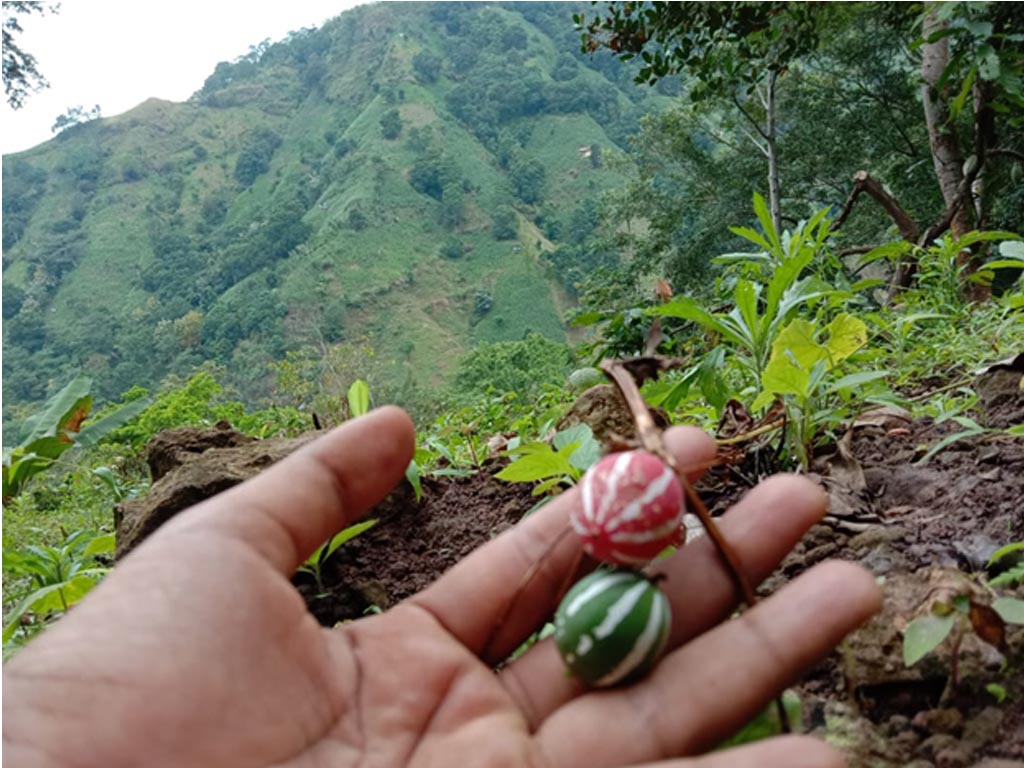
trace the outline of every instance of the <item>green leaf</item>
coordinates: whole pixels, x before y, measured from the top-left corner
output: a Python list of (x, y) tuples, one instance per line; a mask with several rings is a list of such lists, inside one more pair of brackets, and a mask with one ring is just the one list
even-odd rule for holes
[(360, 379), (353, 382), (348, 391), (347, 395), (350, 417), (355, 418), (361, 416), (369, 412), (370, 408), (370, 390), (368, 384), (363, 380)]
[(991, 683), (986, 686), (985, 690), (993, 696), (998, 704), (1003, 703), (1007, 697), (1007, 691), (1005, 687), (997, 683)]
[(92, 383), (90, 378), (79, 375), (45, 403), (42, 410), (25, 421), (27, 436), (21, 445), (25, 446), (40, 438), (56, 436), (74, 413), (87, 403), (91, 407), (91, 399), (88, 394)]
[(125, 495), (115, 475), (111, 469), (107, 467), (99, 467), (92, 470), (92, 474), (102, 480), (111, 491), (116, 501), (122, 501)]
[(999, 251), (1001, 256), (1012, 259), (1024, 260), (1024, 241), (1018, 240), (1000, 242)]
[(781, 245), (779, 239), (779, 234), (776, 230), (765, 200), (758, 192), (753, 193), (753, 205), (754, 211), (767, 238), (772, 245), (771, 250), (781, 253)]
[(422, 498), (422, 490), (421, 477), (419, 465), (415, 459), (410, 461), (405, 471), (405, 476), (413, 489), (416, 502), (419, 503)]
[[(776, 736), (782, 733), (781, 723), (779, 722), (776, 704), (772, 701), (762, 712), (739, 731), (717, 748), (726, 749)], [(802, 729), (802, 705), (798, 693), (786, 690), (783, 695), (783, 707), (786, 712), (792, 730), (799, 733)]]
[(850, 290), (854, 292), (861, 292), (887, 285), (887, 281), (880, 278), (866, 278), (855, 282), (850, 286)]
[(773, 355), (762, 376), (762, 385), (767, 395), (782, 394), (789, 394), (804, 398), (809, 397), (810, 377), (810, 372), (799, 366), (788, 354)]
[(950, 103), (950, 111), (951, 117), (955, 119), (959, 116), (965, 105), (968, 97), (970, 96), (977, 72), (977, 65), (973, 65), (969, 70), (955, 99)]
[(1005, 622), (1013, 624), (1024, 625), (1024, 600), (1010, 597), (998, 597), (993, 602), (992, 607), (1000, 616)]
[(827, 347), (830, 360), (830, 367), (834, 367), (839, 362), (845, 359), (867, 344), (867, 331), (865, 323), (859, 319), (846, 313), (841, 313), (825, 328), (828, 333)]
[(701, 307), (693, 300), (688, 297), (677, 297), (667, 304), (648, 310), (650, 314), (675, 317), (696, 322), (707, 329), (720, 334), (726, 339), (740, 346), (745, 346), (745, 340), (735, 329)]
[(1024, 562), (1010, 568), (992, 579), (988, 582), (991, 587), (1011, 587), (1019, 583), (1024, 583)]
[(1006, 268), (1015, 269), (1021, 269), (1024, 265), (1024, 261), (1017, 259), (999, 259), (984, 264), (983, 269), (1002, 269)]
[(560, 450), (571, 443), (577, 445), (576, 449), (569, 455), (569, 461), (571, 465), (581, 471), (585, 471), (600, 458), (602, 449), (600, 444), (595, 438), (591, 427), (584, 422), (556, 433), (552, 441), (555, 448)]
[[(757, 231), (750, 228), (736, 226), (738, 227), (729, 227), (729, 230), (735, 234), (751, 242), (769, 252), (772, 250), (771, 244)], [(742, 254), (746, 256), (754, 256), (754, 254)], [(741, 256), (739, 253), (734, 255)]]
[(83, 556), (92, 556), (100, 554), (106, 554), (114, 552), (116, 547), (116, 537), (114, 533), (110, 533), (97, 536), (91, 539), (83, 551)]
[(1001, 66), (999, 55), (990, 45), (983, 45), (979, 47), (977, 54), (978, 58), (978, 74), (984, 80), (991, 81), (995, 80), (999, 77)]
[(881, 259), (894, 260), (901, 257), (911, 250), (914, 246), (910, 243), (903, 241), (898, 241), (874, 248), (863, 255), (857, 260), (857, 268), (861, 267), (873, 262)]
[(907, 667), (912, 666), (938, 646), (948, 636), (954, 625), (957, 618), (955, 614), (950, 614), (945, 616), (927, 615), (915, 619), (908, 624), (904, 632), (903, 647), (904, 662)]
[(349, 525), (335, 536), (328, 550), (328, 556), (332, 553), (339, 547), (372, 528), (378, 523), (378, 519), (374, 518)]
[(38, 597), (29, 607), (30, 612), (42, 614), (57, 611), (62, 611), (83, 599), (90, 590), (96, 586), (96, 580), (85, 575), (77, 575), (70, 579), (55, 585), (58, 589), (49, 591), (45, 594)]
[(549, 448), (546, 452), (530, 453), (522, 456), (496, 475), (498, 479), (510, 482), (533, 482), (554, 477), (568, 476), (572, 477), (578, 474), (578, 470), (570, 463), (569, 456), (580, 446), (576, 443), (570, 443), (557, 453)]
[(1017, 551), (1024, 550), (1024, 542), (1013, 542), (997, 549), (990, 558), (987, 564), (988, 568), (993, 565), (1007, 555)]
[(531, 494), (533, 496), (539, 496), (545, 494), (550, 490), (558, 486), (563, 481), (563, 477), (553, 477), (539, 483), (532, 489)]
[(87, 448), (94, 446), (111, 432), (129, 422), (148, 408), (154, 401), (153, 396), (144, 396), (125, 405), (88, 424), (74, 437), (74, 441), (77, 445)]
[(828, 392), (836, 392), (847, 388), (860, 386), (869, 382), (884, 378), (892, 373), (886, 369), (881, 371), (869, 371), (850, 374), (839, 379), (828, 386)]

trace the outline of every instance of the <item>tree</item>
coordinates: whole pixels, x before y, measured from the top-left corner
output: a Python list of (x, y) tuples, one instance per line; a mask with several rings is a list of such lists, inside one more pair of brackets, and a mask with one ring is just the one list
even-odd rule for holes
[(92, 109), (86, 110), (81, 104), (67, 109), (65, 113), (57, 117), (51, 128), (52, 134), (57, 134), (70, 127), (101, 118), (101, 110), (100, 105), (96, 104)]
[[(854, 176), (854, 185), (835, 226), (842, 225), (860, 194), (866, 193), (879, 202), (907, 240), (925, 247), (951, 227), (955, 235), (987, 224), (986, 185), (998, 175), (990, 172), (992, 158), (1024, 160), (1024, 86), (1024, 37), (1012, 31), (1024, 8), (1024, 3), (929, 3), (920, 8), (888, 3), (840, 4), (741, 3), (610, 5), (607, 16), (588, 21), (578, 14), (586, 51), (607, 47), (624, 60), (640, 55), (644, 65), (636, 79), (646, 83), (680, 71), (698, 79), (688, 92), (692, 102), (711, 98), (730, 101), (738, 112), (737, 122), (705, 123), (704, 133), (718, 143), (737, 149), (737, 140), (752, 142), (767, 159), (772, 219), (778, 229), (781, 224), (779, 140), (799, 122), (797, 115), (779, 116), (779, 85), (815, 68), (814, 59), (844, 25), (880, 23), (902, 34), (905, 47), (916, 28), (924, 33), (912, 46), (920, 50), (919, 76), (922, 82), (923, 115), (889, 114), (882, 118), (883, 132), (892, 119), (906, 121), (897, 127), (911, 135), (906, 123), (925, 123), (929, 139), (929, 153), (945, 207), (929, 227), (917, 222), (884, 185), (861, 168)], [(860, 98), (859, 84), (840, 77), (834, 86), (845, 95)], [(883, 115), (892, 102), (882, 88), (870, 93)], [(890, 63), (890, 71), (907, 79), (915, 74)], [(843, 109), (817, 125), (825, 133)], [(899, 273), (899, 284), (908, 284), (913, 264)]]
[(518, 220), (515, 212), (513, 208), (507, 205), (499, 208), (494, 214), (492, 218), (492, 232), (496, 240), (505, 240), (514, 239), (518, 233)]
[(12, 109), (20, 109), (29, 95), (50, 86), (39, 70), (35, 57), (20, 47), (15, 36), (23, 32), (18, 16), (29, 16), (37, 13), (41, 15), (58, 12), (59, 5), (51, 5), (38, 2), (4, 1), (3, 6), (2, 47), (2, 76), (7, 100)]
[(431, 84), (437, 81), (441, 71), (442, 61), (437, 55), (429, 51), (424, 50), (419, 52), (413, 57), (412, 62), (413, 69), (417, 79), (422, 83), (427, 84)]
[(464, 395), (477, 396), (491, 388), (499, 392), (515, 392), (522, 396), (539, 393), (546, 384), (562, 384), (573, 364), (572, 355), (567, 345), (551, 340), (534, 331), (521, 340), (479, 344), (460, 361), (454, 388)]
[(395, 139), (400, 135), (402, 128), (402, 122), (398, 110), (393, 108), (384, 113), (380, 119), (380, 123), (384, 138), (391, 140)]
[[(819, 38), (815, 24), (818, 4), (781, 2), (693, 3), (656, 2), (644, 5), (637, 13), (633, 3), (610, 4), (608, 17), (598, 17), (587, 24), (582, 13), (573, 17), (584, 30), (584, 49), (592, 52), (606, 46), (626, 61), (639, 54), (645, 63), (635, 79), (652, 84), (669, 74), (686, 73), (698, 81), (689, 94), (695, 100), (727, 95), (749, 126), (748, 138), (767, 159), (770, 209), (777, 231), (781, 231), (781, 200), (778, 152), (778, 84), (791, 62), (814, 49)], [(652, 52), (647, 45), (657, 43), (661, 48)]]
[(244, 187), (250, 186), (257, 178), (268, 170), (275, 151), (282, 141), (281, 137), (272, 130), (264, 127), (260, 127), (247, 134), (243, 147), (236, 162), (234, 173), (236, 180)]

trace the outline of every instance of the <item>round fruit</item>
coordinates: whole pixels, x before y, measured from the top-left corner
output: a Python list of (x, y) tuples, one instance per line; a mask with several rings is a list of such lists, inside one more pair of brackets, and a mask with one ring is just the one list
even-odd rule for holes
[(556, 644), (565, 663), (575, 676), (595, 687), (605, 687), (634, 681), (647, 672), (656, 662), (667, 640), (672, 617), (668, 599), (655, 585), (636, 572), (621, 570), (599, 570), (582, 579), (569, 591), (556, 612), (554, 636)]
[(612, 564), (637, 567), (644, 565), (667, 547), (680, 544), (683, 539), (682, 515), (683, 505), (683, 492), (676, 474), (652, 453), (640, 450), (607, 455), (590, 468), (581, 481), (581, 502), (571, 515), (571, 524), (582, 540), (584, 550), (598, 560)]

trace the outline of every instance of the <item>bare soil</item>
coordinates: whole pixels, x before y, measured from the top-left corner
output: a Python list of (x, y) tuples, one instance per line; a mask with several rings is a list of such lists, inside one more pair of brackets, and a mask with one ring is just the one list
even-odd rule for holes
[[(937, 590), (973, 590), (984, 596), (983, 575), (990, 555), (999, 545), (1024, 540), (1024, 439), (995, 433), (958, 441), (922, 464), (927, 449), (958, 428), (958, 424), (882, 419), (861, 424), (815, 462), (815, 478), (828, 488), (833, 503), (829, 518), (814, 528), (761, 589), (771, 592), (822, 559), (841, 558), (861, 563), (878, 577), (885, 593), (885, 610), (796, 686), (803, 703), (804, 729), (822, 736), (844, 751), (851, 768), (901, 766), (947, 768), (1024, 766), (1024, 629), (1008, 625), (1004, 653), (968, 633), (958, 653), (958, 684), (949, 686), (952, 656), (948, 641), (910, 670), (902, 661), (902, 632), (909, 621), (926, 609)], [(388, 607), (423, 588), (476, 547), (516, 523), (535, 502), (528, 486), (496, 481), (493, 464), (468, 477), (424, 479), (424, 497), (418, 504), (406, 483), (374, 512), (379, 525), (342, 547), (325, 568), (326, 591), (320, 595), (310, 579), (300, 576), (297, 582), (315, 614), (327, 626)], [(720, 512), (748, 488), (741, 472), (706, 483), (703, 489), (710, 505)], [(978, 417), (998, 424), (1013, 423), (1021, 412), (1021, 400), (1011, 400)], [(999, 684), (1008, 694), (1001, 704), (985, 687)], [(1024, 588), (1000, 592), (1024, 598)]]

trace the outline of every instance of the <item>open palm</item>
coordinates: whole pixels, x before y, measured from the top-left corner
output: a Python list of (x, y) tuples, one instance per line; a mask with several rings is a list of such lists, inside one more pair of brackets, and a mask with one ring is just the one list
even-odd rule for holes
[[(702, 754), (743, 723), (878, 607), (878, 593), (868, 573), (839, 562), (819, 566), (738, 619), (726, 622), (736, 604), (732, 583), (706, 538), (690, 544), (660, 564), (675, 616), (668, 654), (650, 676), (628, 689), (588, 692), (566, 675), (551, 643), (543, 641), (496, 673), (493, 668), (549, 617), (579, 550), (574, 537), (562, 535), (576, 494), (571, 491), (467, 558), (426, 591), (382, 614), (331, 630), (318, 626), (287, 577), (327, 537), (362, 514), (399, 480), (414, 448), (411, 423), (399, 409), (385, 408), (330, 433), (255, 479), (179, 515), (124, 561), (99, 589), (4, 668), (3, 741), (11, 765), (378, 766), (619, 766)], [(763, 483), (723, 518), (723, 529), (755, 581), (764, 578), (824, 511), (824, 496), (809, 481), (781, 476)], [(708, 766), (824, 766), (842, 763), (830, 749), (806, 737), (789, 737), (666, 764)], [(675, 429), (665, 437), (682, 465), (698, 464), (714, 452), (713, 442), (697, 430)]]

